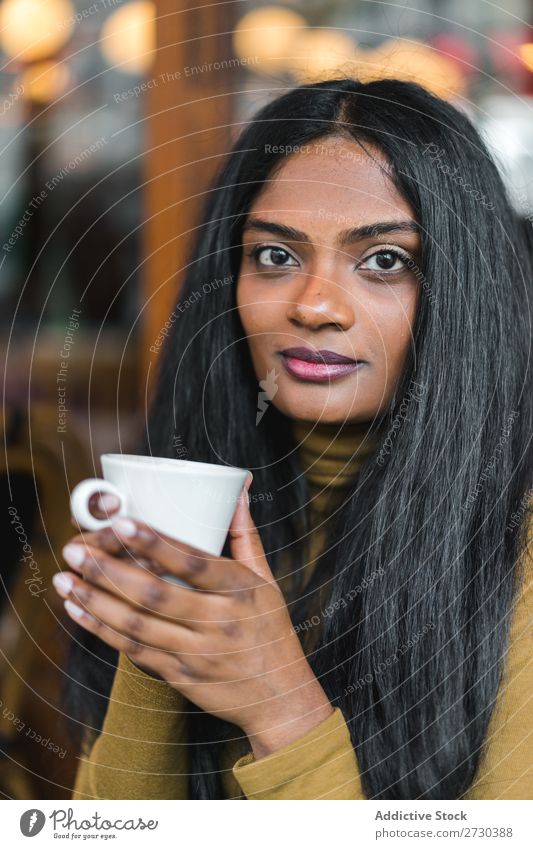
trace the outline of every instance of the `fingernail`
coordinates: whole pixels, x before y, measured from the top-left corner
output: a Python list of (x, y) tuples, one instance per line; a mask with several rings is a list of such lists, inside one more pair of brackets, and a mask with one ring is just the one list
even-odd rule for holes
[(111, 524), (112, 529), (121, 536), (132, 537), (137, 533), (137, 527), (135, 523), (129, 519), (116, 517), (112, 519)]
[(105, 493), (100, 495), (98, 505), (100, 510), (107, 512), (116, 509), (120, 506), (120, 502), (118, 498), (114, 495), (110, 493)]
[(86, 555), (85, 549), (81, 545), (75, 544), (68, 544), (62, 548), (62, 553), (64, 558), (73, 568), (80, 567), (84, 562)]
[(54, 586), (60, 595), (67, 596), (72, 590), (73, 586), (73, 582), (71, 577), (63, 573), (57, 573), (53, 575), (52, 579)]
[(88, 618), (95, 619), (93, 617), (80, 607), (71, 601), (69, 600), (64, 601), (64, 606), (67, 612), (72, 616), (77, 619), (85, 616)]
[(250, 487), (253, 480), (253, 474), (251, 473), (249, 473), (245, 483), (246, 490), (248, 491), (249, 487)]

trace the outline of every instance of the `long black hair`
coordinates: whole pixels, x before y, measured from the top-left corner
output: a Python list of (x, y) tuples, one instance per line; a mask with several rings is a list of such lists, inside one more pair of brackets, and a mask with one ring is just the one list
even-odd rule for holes
[[(496, 167), (478, 132), (464, 113), (415, 84), (402, 81), (337, 79), (295, 87), (264, 106), (245, 127), (208, 193), (183, 289), (166, 329), (157, 387), (138, 452), (175, 458), (178, 443), (190, 459), (252, 468), (251, 510), (275, 575), (287, 556), (294, 565), (289, 607), (294, 624), (309, 622), (313, 611), (328, 605), (319, 627), (296, 629), (304, 642), (314, 634), (308, 657), (332, 704), (342, 709), (356, 750), (365, 796), (375, 799), (458, 799), (467, 791), (476, 773), (501, 680), (513, 603), (519, 586), (532, 483), (533, 400), (530, 351), (532, 266), (522, 227)], [(243, 222), (255, 197), (290, 151), (333, 135), (379, 148), (390, 165), (390, 179), (410, 205), (422, 229), (422, 255), (417, 272), (421, 290), (411, 349), (388, 411), (379, 422), (382, 439), (361, 468), (350, 493), (328, 525), (328, 544), (305, 592), (301, 591), (308, 486), (298, 460), (289, 422), (273, 403), (256, 427), (258, 387), (236, 305)], [(72, 654), (71, 677), (76, 680), (71, 698), (79, 720), (101, 728), (117, 655), (80, 629)], [(218, 754), (227, 737), (244, 739), (241, 731), (190, 704), (191, 798), (224, 798)]]

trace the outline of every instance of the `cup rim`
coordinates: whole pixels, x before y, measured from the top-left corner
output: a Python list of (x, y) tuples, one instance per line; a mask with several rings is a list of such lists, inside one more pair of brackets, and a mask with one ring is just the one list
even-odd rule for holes
[(166, 466), (173, 471), (185, 470), (186, 466), (194, 466), (196, 471), (202, 474), (214, 474), (228, 476), (237, 476), (243, 473), (248, 473), (249, 470), (242, 468), (233, 466), (195, 461), (177, 458), (159, 457), (151, 455), (142, 455), (115, 453), (104, 453), (100, 455), (101, 462), (105, 459), (117, 464), (126, 461), (128, 465), (147, 466), (153, 466), (159, 470)]

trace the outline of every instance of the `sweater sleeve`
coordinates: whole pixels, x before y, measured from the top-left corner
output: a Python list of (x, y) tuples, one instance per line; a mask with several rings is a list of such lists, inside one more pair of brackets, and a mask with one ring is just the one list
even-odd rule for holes
[(528, 552), (513, 615), (508, 649), (498, 699), (488, 728), (485, 753), (480, 760), (474, 781), (465, 795), (464, 799), (517, 800), (530, 800), (533, 796), (533, 663), (532, 655), (533, 635), (533, 521), (530, 527)]
[(252, 751), (240, 758), (233, 766), (233, 773), (247, 799), (282, 800), (294, 799), (365, 800), (355, 754), (347, 724), (340, 708), (335, 707), (332, 714), (300, 738), (268, 756), (255, 760)]
[(94, 742), (87, 756), (82, 756), (76, 776), (72, 799), (186, 799), (188, 785), (187, 716), (184, 710), (185, 698), (167, 683), (151, 676), (134, 665), (125, 654), (120, 652), (107, 710), (101, 732)]
[[(509, 799), (528, 800), (533, 797), (533, 662), (531, 648), (533, 641), (533, 520), (512, 620), (509, 644), (501, 687), (488, 730), (485, 748), (474, 780), (463, 799)], [(302, 737), (282, 749), (256, 761), (251, 751), (234, 763), (233, 774), (248, 799), (365, 799), (357, 763), (348, 728), (341, 710), (337, 707), (329, 717)]]

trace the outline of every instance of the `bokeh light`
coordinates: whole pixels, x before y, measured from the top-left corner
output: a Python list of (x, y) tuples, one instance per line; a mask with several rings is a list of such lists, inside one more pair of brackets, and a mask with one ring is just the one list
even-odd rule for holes
[(108, 64), (123, 72), (135, 75), (143, 75), (151, 66), (155, 56), (155, 19), (156, 11), (155, 4), (146, 0), (138, 0), (138, 2), (131, 2), (113, 12), (107, 19), (102, 29), (101, 38), (101, 47), (102, 53)]
[(7, 56), (26, 62), (34, 61), (50, 57), (68, 41), (74, 26), (74, 10), (69, 0), (5, 0), (0, 5), (0, 43)]
[(249, 12), (242, 17), (236, 27), (233, 39), (235, 54), (242, 59), (254, 58), (254, 69), (265, 72), (274, 73), (286, 70), (288, 63), (294, 55), (295, 43), (307, 23), (303, 16), (291, 10), (277, 6), (267, 6)]

